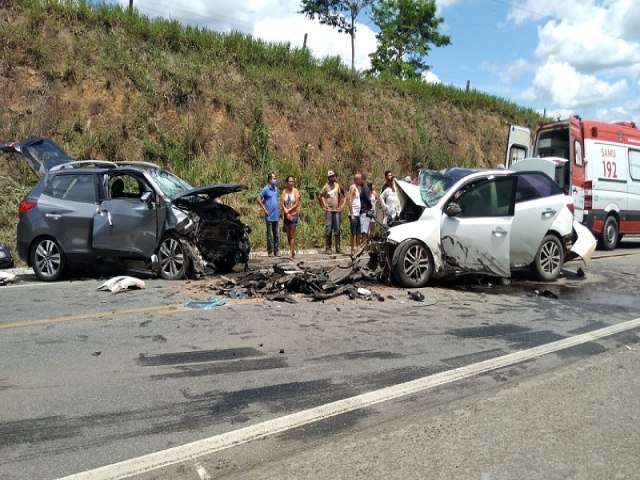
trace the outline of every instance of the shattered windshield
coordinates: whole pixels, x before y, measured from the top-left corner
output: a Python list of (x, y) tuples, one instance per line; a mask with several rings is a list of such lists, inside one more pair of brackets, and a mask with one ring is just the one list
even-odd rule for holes
[(149, 169), (148, 173), (165, 196), (171, 199), (185, 192), (194, 189), (191, 185), (175, 175), (163, 169)]
[(428, 207), (434, 207), (438, 202), (457, 181), (473, 172), (472, 170), (459, 168), (453, 168), (448, 170), (436, 171), (424, 170), (420, 172), (418, 185), (420, 189), (420, 193), (422, 200)]

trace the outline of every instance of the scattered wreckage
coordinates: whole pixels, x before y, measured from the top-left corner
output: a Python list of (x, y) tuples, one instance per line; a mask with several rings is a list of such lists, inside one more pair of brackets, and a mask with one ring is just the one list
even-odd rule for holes
[(242, 273), (235, 278), (223, 277), (218, 293), (232, 299), (242, 299), (259, 297), (269, 300), (290, 303), (299, 303), (293, 294), (303, 294), (309, 297), (313, 301), (322, 301), (345, 295), (352, 299), (357, 299), (385, 301), (385, 297), (371, 289), (371, 284), (380, 283), (376, 272), (370, 269), (364, 259), (354, 260), (345, 265), (325, 266), (306, 266), (304, 261), (295, 264), (280, 264), (276, 263), (270, 267)]
[(239, 184), (220, 184), (194, 188), (179, 177), (154, 164), (143, 162), (116, 162), (93, 160), (74, 160), (49, 140), (41, 137), (31, 137), (20, 142), (1, 144), (0, 151), (21, 154), (32, 169), (42, 178), (20, 203), (17, 242), (18, 254), (34, 271), (37, 278), (44, 281), (58, 281), (69, 268), (90, 266), (104, 259), (144, 261), (164, 279), (182, 279), (193, 272), (204, 273), (209, 267), (221, 272), (229, 271), (237, 264), (247, 264), (250, 251), (249, 237), (250, 227), (241, 221), (239, 212), (219, 200), (223, 196), (244, 190), (246, 186)]
[(596, 247), (596, 240), (588, 229), (573, 219), (572, 201), (549, 176), (540, 171), (476, 170), (455, 168), (437, 172), (421, 171), (419, 186), (396, 180), (396, 187), (401, 206), (400, 216), (369, 241), (368, 249), (373, 265), (381, 271), (378, 275), (404, 287), (415, 288), (426, 286), (430, 279), (469, 274), (510, 277), (512, 271), (529, 268), (541, 281), (552, 281), (558, 278), (565, 262), (579, 256), (585, 263), (589, 261)]

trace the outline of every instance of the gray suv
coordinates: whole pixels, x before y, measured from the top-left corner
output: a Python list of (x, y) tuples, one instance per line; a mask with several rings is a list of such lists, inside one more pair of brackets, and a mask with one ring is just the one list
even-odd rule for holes
[(31, 137), (20, 142), (1, 144), (0, 151), (20, 154), (42, 178), (33, 189), (19, 204), (19, 220), (17, 232), (17, 248), (19, 256), (33, 268), (38, 280), (58, 281), (69, 268), (89, 266), (104, 259), (143, 260), (164, 279), (183, 279), (194, 272), (204, 273), (205, 269), (214, 268), (218, 271), (230, 271), (238, 262), (247, 265), (250, 249), (248, 235), (251, 228), (241, 221), (238, 211), (220, 201), (221, 196), (247, 189), (242, 184), (220, 184), (196, 188), (159, 166), (144, 162), (117, 162), (90, 160), (78, 161), (68, 156), (51, 141), (40, 137)]

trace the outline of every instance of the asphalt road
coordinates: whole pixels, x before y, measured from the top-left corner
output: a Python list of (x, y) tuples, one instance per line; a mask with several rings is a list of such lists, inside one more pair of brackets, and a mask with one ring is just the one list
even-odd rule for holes
[[(600, 253), (578, 277), (578, 263), (569, 263), (560, 281), (540, 285), (520, 275), (508, 282), (456, 281), (422, 289), (425, 302), (410, 301), (406, 291), (378, 284), (370, 287), (385, 298), (384, 302), (338, 298), (316, 303), (301, 297), (296, 305), (258, 300), (234, 300), (208, 311), (186, 309), (184, 302), (214, 297), (216, 276), (186, 283), (146, 279), (146, 289), (113, 295), (95, 290), (104, 278), (82, 278), (46, 285), (23, 276), (14, 286), (0, 287), (0, 468), (0, 479), (58, 478), (143, 457), (130, 468), (142, 468), (148, 455), (157, 452), (167, 461), (139, 478), (476, 478), (637, 478), (640, 460), (637, 454), (640, 387), (634, 369), (639, 363), (639, 328), (625, 323), (640, 317), (637, 297), (640, 268), (640, 242), (630, 240), (613, 253)], [(617, 325), (619, 332), (566, 348), (562, 342)], [(482, 369), (489, 361), (532, 352), (496, 368)], [(194, 451), (208, 453), (190, 457), (184, 445), (195, 442)], [(363, 393), (370, 403), (348, 408)], [(105, 478), (124, 478), (108, 466)], [(253, 260), (254, 268), (273, 260)]]

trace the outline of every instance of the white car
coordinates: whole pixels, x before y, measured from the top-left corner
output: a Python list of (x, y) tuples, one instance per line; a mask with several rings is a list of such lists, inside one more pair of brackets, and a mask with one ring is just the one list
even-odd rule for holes
[(571, 200), (549, 176), (540, 171), (474, 170), (456, 168), (438, 172), (422, 171), (419, 187), (399, 180), (396, 185), (402, 206), (400, 218), (387, 229), (383, 243), (376, 245), (380, 260), (395, 283), (412, 288), (425, 286), (431, 278), (473, 273), (510, 278), (512, 270), (530, 268), (542, 281), (553, 281), (559, 276), (565, 261), (579, 256), (587, 263), (596, 248), (595, 238), (586, 228), (574, 221)]

